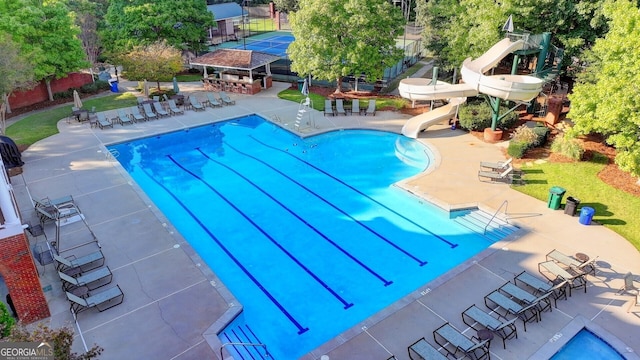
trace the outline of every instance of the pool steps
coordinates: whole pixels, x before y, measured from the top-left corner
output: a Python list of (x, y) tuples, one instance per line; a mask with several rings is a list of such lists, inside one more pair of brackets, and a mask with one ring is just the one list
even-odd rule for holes
[(272, 359), (267, 350), (266, 346), (256, 335), (251, 329), (241, 315), (230, 323), (218, 336), (224, 348), (228, 351), (232, 358), (237, 360), (248, 359), (258, 360), (261, 359)]
[(464, 210), (455, 212), (452, 216), (454, 220), (461, 225), (466, 227), (483, 236), (493, 242), (501, 240), (515, 232), (519, 231), (521, 229), (499, 217), (493, 217), (493, 214), (487, 212), (479, 209), (472, 209), (470, 210)]

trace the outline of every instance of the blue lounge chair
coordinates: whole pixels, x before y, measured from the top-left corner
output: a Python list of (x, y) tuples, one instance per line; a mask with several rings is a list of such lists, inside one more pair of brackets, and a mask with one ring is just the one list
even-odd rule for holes
[(507, 314), (511, 314), (516, 316), (522, 320), (523, 322), (525, 333), (526, 331), (526, 323), (534, 320), (538, 323), (539, 319), (537, 304), (532, 304), (524, 306), (505, 295), (498, 290), (495, 290), (484, 297), (485, 306), (489, 309), (496, 312), (500, 310), (504, 311), (503, 317)]
[(214, 95), (213, 93), (208, 92), (206, 93), (207, 99), (207, 104), (211, 107), (222, 107), (222, 105)]
[(62, 287), (63, 291), (71, 291), (80, 287), (85, 287), (89, 290), (93, 290), (111, 283), (113, 275), (108, 267), (104, 267), (96, 270), (73, 277), (60, 271), (58, 272), (59, 276), (62, 281)]
[(155, 112), (159, 117), (167, 117), (171, 115), (166, 111), (163, 109), (162, 105), (158, 102), (154, 102), (153, 104)]
[(430, 344), (426, 341), (427, 340), (423, 337), (409, 346), (408, 351), (410, 359), (415, 359), (414, 356), (419, 359), (440, 360), (446, 360), (448, 359), (445, 355), (441, 353)]
[(368, 105), (367, 109), (365, 111), (365, 115), (369, 116), (370, 115), (375, 116), (376, 112), (376, 100), (374, 99), (370, 99)]
[(336, 99), (336, 112), (337, 114), (341, 114), (346, 116), (346, 112), (344, 108), (344, 104), (343, 99)]
[(235, 104), (235, 100), (232, 100), (224, 91), (220, 91), (220, 98), (225, 105), (231, 105)]
[(335, 116), (335, 112), (333, 108), (332, 100), (328, 99), (325, 99), (324, 115), (331, 114), (329, 115)]
[(125, 109), (118, 109), (118, 117), (116, 118), (119, 123), (123, 126), (125, 125), (123, 124), (133, 124), (133, 121), (130, 115), (125, 112)]
[(99, 267), (103, 265), (105, 261), (104, 255), (100, 249), (96, 251), (80, 257), (77, 257), (73, 255), (66, 257), (59, 255), (53, 254), (53, 258), (57, 263), (56, 269), (59, 271), (66, 272), (72, 269), (78, 269), (82, 272), (91, 270)]

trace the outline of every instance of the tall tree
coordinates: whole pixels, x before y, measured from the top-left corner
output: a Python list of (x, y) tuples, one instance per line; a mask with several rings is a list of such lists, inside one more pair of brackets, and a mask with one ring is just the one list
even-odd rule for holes
[(386, 0), (301, 0), (298, 11), (290, 14), (290, 22), (295, 41), (291, 43), (287, 51), (292, 62), (291, 69), (304, 77), (310, 74), (319, 79), (338, 82), (336, 92), (341, 92), (341, 80), (343, 76), (364, 74), (369, 81), (382, 78), (385, 68), (392, 66), (402, 58), (402, 50), (397, 47), (395, 41), (402, 33), (404, 21), (400, 9), (393, 6)]
[(79, 30), (74, 24), (74, 20), (68, 9), (63, 2), (56, 0), (45, 0), (41, 2), (36, 0), (0, 0), (0, 30), (12, 35), (14, 41), (20, 44), (22, 54), (28, 58), (34, 67), (34, 76), (36, 81), (45, 80), (50, 100), (54, 100), (50, 85), (50, 81), (55, 78), (61, 78), (72, 72), (87, 66), (84, 53), (78, 37)]
[(615, 161), (621, 169), (635, 176), (640, 176), (640, 105), (640, 90), (637, 85), (640, 81), (640, 25), (640, 11), (634, 1), (627, 0), (606, 0), (603, 9), (604, 13), (609, 19), (609, 30), (605, 37), (596, 41), (588, 58), (590, 62), (584, 73), (578, 75), (578, 81), (569, 97), (571, 101), (571, 110), (567, 116), (572, 119), (575, 124), (570, 134), (575, 135), (598, 133), (605, 135), (608, 143), (616, 147), (617, 153)]
[(128, 80), (149, 80), (157, 82), (157, 88), (160, 89), (160, 81), (169, 81), (175, 73), (179, 72), (182, 68), (182, 60), (180, 51), (163, 41), (159, 41), (149, 45), (137, 46), (131, 51), (119, 57), (119, 61), (122, 65)]
[[(15, 43), (8, 34), (0, 33), (0, 60), (0, 103), (5, 103), (7, 112), (11, 112), (8, 102), (6, 100), (14, 90), (24, 90), (32, 88), (34, 77), (33, 68), (27, 58), (21, 54), (19, 44)], [(4, 126), (2, 126), (2, 133), (4, 133)]]
[(200, 0), (184, 0), (180, 1), (170, 0), (111, 0), (105, 19), (105, 28), (102, 33), (103, 43), (113, 54), (127, 51), (137, 45), (150, 44), (164, 39), (170, 45), (182, 50), (191, 50), (195, 52), (199, 52), (207, 48), (206, 41), (208, 28), (214, 25), (213, 15), (209, 12), (204, 1)]
[(273, 0), (274, 5), (277, 10), (285, 13), (289, 13), (297, 11), (298, 7), (299, 0)]
[(98, 28), (103, 22), (108, 4), (106, 0), (68, 0), (69, 9), (75, 13), (75, 22), (80, 30), (79, 37), (88, 60), (90, 64), (95, 64), (100, 54), (101, 50), (100, 40), (98, 34)]
[(427, 50), (439, 57), (440, 65), (448, 69), (458, 67), (464, 58), (479, 55), (503, 35), (500, 30), (508, 16), (512, 14), (516, 30), (525, 30), (534, 34), (545, 32), (552, 32), (554, 44), (565, 49), (565, 59), (571, 59), (593, 44), (594, 40), (606, 33), (606, 23), (601, 12), (603, 0), (506, 0), (498, 2), (491, 0), (432, 0), (428, 1), (419, 1), (416, 6), (417, 22), (425, 27), (423, 35), (423, 44)]

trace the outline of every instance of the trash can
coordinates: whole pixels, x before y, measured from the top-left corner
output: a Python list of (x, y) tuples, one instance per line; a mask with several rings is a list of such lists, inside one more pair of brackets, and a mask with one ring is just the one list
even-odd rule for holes
[(595, 213), (595, 209), (591, 207), (585, 207), (587, 206), (583, 207), (582, 207), (580, 212), (579, 223), (585, 225), (590, 225), (593, 217)]
[(297, 81), (298, 85), (298, 91), (302, 92), (303, 87), (304, 83), (304, 79), (300, 79)]
[(580, 200), (570, 196), (566, 199), (565, 209), (564, 207), (564, 213), (571, 216), (575, 216), (577, 211), (577, 207), (580, 203)]
[(111, 91), (116, 93), (119, 92), (118, 87), (118, 81), (116, 80), (109, 80), (110, 88)]
[(556, 210), (560, 208), (562, 200), (563, 197), (566, 191), (564, 188), (556, 186), (550, 188), (549, 192), (548, 201), (548, 208)]

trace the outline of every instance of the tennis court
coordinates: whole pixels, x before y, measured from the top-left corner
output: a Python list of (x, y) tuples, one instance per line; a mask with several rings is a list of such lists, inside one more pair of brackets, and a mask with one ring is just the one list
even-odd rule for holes
[(263, 52), (282, 57), (287, 57), (286, 51), (289, 45), (294, 39), (293, 35), (285, 34), (276, 34), (278, 35), (273, 35), (263, 38), (259, 38), (254, 37), (250, 38), (246, 38), (238, 41), (238, 45), (230, 47), (234, 49), (243, 49)]

